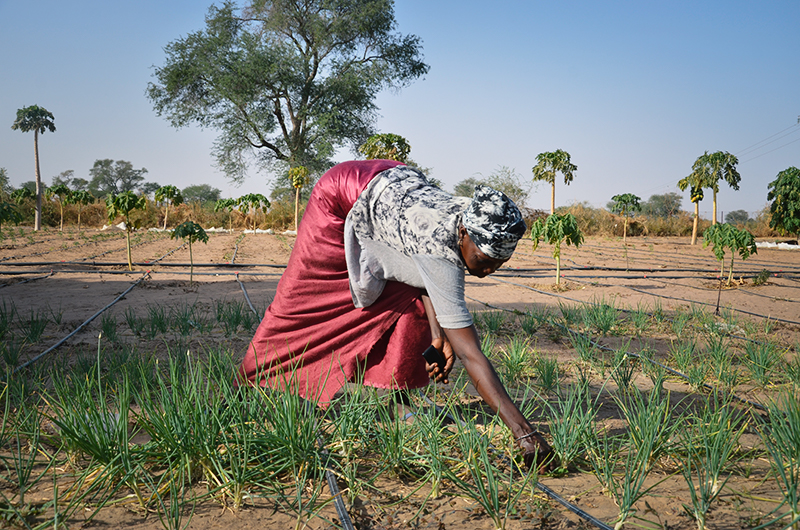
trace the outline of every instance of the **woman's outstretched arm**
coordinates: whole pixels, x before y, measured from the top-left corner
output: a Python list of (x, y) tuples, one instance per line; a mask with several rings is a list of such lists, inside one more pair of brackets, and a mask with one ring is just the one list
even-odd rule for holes
[(456, 355), (462, 362), (479, 394), (500, 417), (526, 454), (526, 461), (529, 465), (540, 464), (551, 458), (551, 449), (541, 435), (530, 435), (535, 431), (511, 399), (491, 363), (481, 350), (479, 338), (475, 327), (472, 325), (466, 328), (454, 329), (443, 329)]

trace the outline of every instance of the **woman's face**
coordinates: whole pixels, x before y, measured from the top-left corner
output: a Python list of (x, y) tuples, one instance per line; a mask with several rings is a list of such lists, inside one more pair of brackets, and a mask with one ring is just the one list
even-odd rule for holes
[(463, 260), (470, 274), (482, 278), (493, 273), (501, 267), (507, 260), (502, 260), (488, 257), (474, 244), (463, 225), (459, 230), (459, 246)]

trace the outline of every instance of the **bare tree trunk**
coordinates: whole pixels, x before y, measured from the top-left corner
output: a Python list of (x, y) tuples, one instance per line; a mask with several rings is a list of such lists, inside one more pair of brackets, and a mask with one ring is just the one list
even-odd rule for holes
[(37, 231), (41, 230), (42, 212), (42, 189), (39, 158), (38, 147), (38, 129), (34, 129), (34, 140), (35, 162), (36, 195), (35, 221), (34, 226), (34, 230)]
[(555, 184), (554, 181), (551, 187), (551, 214), (554, 214), (555, 196)]
[[(165, 204), (165, 216), (163, 230), (166, 230), (167, 228), (167, 224), (169, 203)], [(191, 279), (190, 282), (191, 284)]]
[(295, 232), (299, 231), (298, 230), (298, 228), (299, 220), (298, 222), (299, 212), (299, 202), (300, 188), (296, 188), (295, 212)]
[(695, 208), (693, 226), (691, 245), (695, 245), (697, 240), (698, 225), (699, 215), (699, 203), (695, 202)]
[(716, 190), (713, 190), (713, 216), (712, 225), (718, 224), (717, 223), (717, 194)]

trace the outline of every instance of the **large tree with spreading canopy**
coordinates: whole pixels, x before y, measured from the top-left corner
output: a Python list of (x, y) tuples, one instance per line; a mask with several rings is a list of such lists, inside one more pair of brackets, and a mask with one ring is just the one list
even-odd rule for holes
[(43, 134), (48, 130), (55, 133), (54, 115), (42, 107), (34, 105), (17, 110), (16, 118), (11, 127), (12, 129), (21, 131), (24, 133), (34, 131), (34, 142), (36, 198), (34, 230), (40, 230), (42, 217), (42, 198), (44, 190), (42, 186), (39, 159), (38, 138), (39, 134)]
[(154, 79), (146, 91), (158, 115), (166, 117), (175, 128), (195, 124), (220, 131), (213, 149), (217, 164), (233, 182), (242, 182), (250, 165), (267, 169), (277, 162), (279, 171), (285, 173), (289, 167), (305, 166), (314, 174), (328, 168), (335, 149), (341, 146), (357, 147), (370, 136), (376, 117), (375, 97), (382, 89), (403, 87), (429, 70), (422, 60), (419, 37), (397, 33), (392, 0), (251, 0), (241, 11), (230, 2), (209, 8), (204, 29), (167, 44), (165, 65), (155, 68)]

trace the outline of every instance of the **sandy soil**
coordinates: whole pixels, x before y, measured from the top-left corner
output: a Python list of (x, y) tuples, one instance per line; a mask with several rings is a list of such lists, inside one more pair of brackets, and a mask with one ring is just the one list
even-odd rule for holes
[[(217, 300), (242, 300), (244, 290), (260, 312), (271, 300), (294, 241), (291, 235), (211, 233), (209, 243), (193, 245), (194, 283), (189, 282), (189, 250), (162, 233), (138, 233), (133, 250), (134, 271), (127, 271), (123, 234), (93, 231), (81, 233), (49, 231), (43, 234), (6, 236), (0, 243), (0, 304), (12, 300), (21, 316), (45, 310), (62, 315), (60, 325), (47, 327), (41, 345), (54, 343), (114, 300), (137, 281), (141, 282), (108, 311), (122, 321), (127, 307), (172, 306), (187, 302), (210, 309)], [(702, 306), (713, 314), (719, 296), (723, 322), (738, 319), (737, 325), (762, 326), (765, 316), (773, 321), (772, 336), (785, 345), (800, 344), (800, 251), (762, 249), (746, 262), (735, 260), (736, 286), (719, 290), (718, 265), (710, 251), (681, 238), (629, 238), (626, 248), (620, 239), (590, 238), (580, 249), (564, 248), (562, 258), (562, 288), (554, 288), (555, 269), (548, 245), (534, 252), (530, 241), (523, 241), (509, 264), (489, 279), (468, 278), (466, 294), (472, 307), (477, 313), (495, 308), (525, 310), (544, 307), (557, 314), (560, 303), (571, 305), (579, 301), (612, 301), (620, 308), (661, 307), (668, 314)], [(762, 499), (778, 499), (780, 494), (763, 459), (743, 459), (713, 511), (708, 524), (714, 528), (742, 528), (755, 526), (775, 504)], [(680, 506), (689, 501), (684, 479), (666, 462), (650, 479), (658, 483), (638, 514), (649, 521), (645, 527), (695, 528)], [(293, 520), (265, 505), (250, 506), (234, 514), (210, 502), (198, 507), (189, 528), (212, 529), (278, 528), (293, 525)], [(404, 528), (419, 506), (412, 503), (391, 504), (413, 485), (389, 484), (385, 496), (365, 495), (352, 514), (359, 528)], [(574, 472), (562, 477), (542, 477), (541, 482), (602, 521), (613, 521), (617, 509), (590, 473)], [(433, 501), (429, 514), (412, 522), (413, 527), (445, 529), (492, 528), (489, 519), (463, 499), (446, 497)], [(544, 503), (545, 508), (533, 517), (511, 520), (508, 528), (584, 528), (579, 518), (554, 503)], [(116, 506), (103, 511), (91, 524), (97, 528), (160, 528), (159, 519)], [(568, 340), (539, 333), (533, 338), (540, 354), (556, 356), (568, 374), (577, 357)], [(648, 345), (663, 359), (673, 335), (658, 332), (632, 341), (632, 349)], [(63, 350), (80, 350), (82, 344), (96, 344), (100, 318), (70, 339)], [(243, 334), (208, 339), (228, 346), (234, 356), (242, 357), (249, 337)], [(675, 404), (691, 394), (688, 386), (676, 378), (668, 382)], [(603, 420), (611, 429), (623, 426), (612, 405), (604, 404)], [(765, 285), (753, 286), (752, 278), (765, 268), (773, 274)], [(743, 450), (758, 445), (758, 435), (750, 428), (743, 440)], [(741, 386), (743, 397), (758, 399), (765, 396), (753, 387)], [(611, 336), (599, 340), (613, 346), (623, 339)], [(652, 386), (648, 378), (642, 375), (636, 382), (643, 387)], [(311, 527), (328, 526), (316, 520)], [(521, 512), (537, 509), (528, 505)]]

